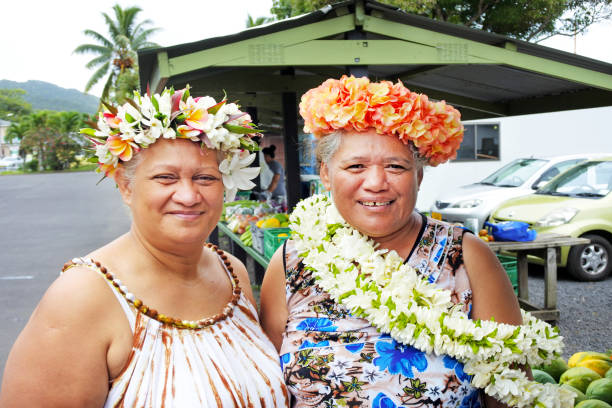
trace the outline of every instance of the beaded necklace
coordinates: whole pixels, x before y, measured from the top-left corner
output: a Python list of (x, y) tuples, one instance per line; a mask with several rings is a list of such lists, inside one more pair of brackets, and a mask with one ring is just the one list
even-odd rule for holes
[(95, 266), (104, 276), (137, 311), (149, 317), (162, 323), (183, 329), (200, 329), (217, 323), (233, 315), (233, 309), (237, 305), (241, 295), (241, 289), (238, 278), (234, 271), (230, 261), (225, 253), (215, 245), (207, 243), (205, 247), (209, 248), (220, 257), (231, 276), (232, 290), (232, 297), (230, 301), (224, 308), (222, 312), (210, 317), (194, 321), (177, 319), (164, 315), (144, 304), (141, 300), (136, 298), (119, 279), (99, 262), (89, 259), (74, 258), (70, 262), (66, 263), (62, 269), (63, 272), (72, 267), (83, 265)]

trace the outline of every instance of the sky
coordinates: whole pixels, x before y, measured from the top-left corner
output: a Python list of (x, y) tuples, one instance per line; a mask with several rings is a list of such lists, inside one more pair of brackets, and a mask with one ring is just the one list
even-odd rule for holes
[[(0, 78), (21, 82), (29, 80), (42, 80), (67, 88), (82, 90), (94, 71), (86, 69), (85, 64), (93, 57), (89, 55), (77, 55), (72, 52), (78, 45), (92, 41), (82, 33), (87, 28), (106, 35), (106, 28), (101, 12), (112, 14), (112, 5), (117, 4), (126, 7), (137, 5), (143, 9), (139, 18), (153, 20), (153, 25), (162, 29), (150, 39), (162, 46), (167, 46), (200, 40), (206, 38), (229, 34), (243, 30), (248, 13), (254, 17), (270, 15), (271, 0), (206, 0), (175, 2), (164, 0), (136, 0), (132, 1), (116, 0), (58, 0), (54, 1), (38, 0), (12, 0), (0, 2)], [(573, 53), (575, 45), (577, 54), (612, 63), (612, 20), (591, 27), (589, 32), (576, 38), (554, 37), (539, 44)], [(103, 86), (102, 81), (88, 93), (99, 96)]]

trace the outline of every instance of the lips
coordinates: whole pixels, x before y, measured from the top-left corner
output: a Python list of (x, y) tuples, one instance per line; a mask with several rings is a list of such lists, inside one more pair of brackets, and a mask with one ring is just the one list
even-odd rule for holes
[(187, 220), (192, 220), (196, 219), (203, 214), (204, 214), (204, 211), (170, 211), (169, 214), (173, 215), (179, 218)]

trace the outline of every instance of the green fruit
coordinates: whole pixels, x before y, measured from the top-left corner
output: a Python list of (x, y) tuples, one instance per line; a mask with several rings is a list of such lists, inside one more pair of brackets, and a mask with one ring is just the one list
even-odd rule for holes
[(287, 222), (289, 221), (288, 215), (283, 213), (277, 213), (276, 215), (275, 213), (273, 217), (277, 219), (280, 223)]
[(574, 401), (574, 405), (584, 400), (586, 400), (586, 397), (584, 393), (583, 393), (579, 390), (567, 384), (561, 384), (560, 387), (568, 390), (572, 392), (577, 395), (576, 396)]
[(553, 377), (544, 371), (536, 369), (532, 369), (532, 371), (533, 377), (535, 381), (542, 384), (549, 383), (556, 384), (556, 382)]
[(607, 403), (603, 401), (591, 399), (587, 399), (577, 404), (574, 408), (612, 408), (612, 406)]
[(612, 380), (612, 368), (610, 368), (605, 374), (604, 378), (611, 378)]
[(550, 365), (539, 367), (534, 367), (549, 374), (553, 379), (554, 377), (555, 382), (559, 382), (561, 375), (569, 368), (565, 360), (559, 357), (552, 361)]
[(590, 383), (585, 393), (587, 398), (591, 399), (595, 399), (603, 401), (609, 404), (612, 404), (612, 379), (606, 378), (600, 378), (602, 379), (595, 380)]
[(584, 393), (591, 382), (595, 380), (602, 378), (598, 373), (588, 368), (584, 367), (574, 367), (569, 369), (562, 374), (560, 378), (560, 384), (567, 384), (572, 386)]

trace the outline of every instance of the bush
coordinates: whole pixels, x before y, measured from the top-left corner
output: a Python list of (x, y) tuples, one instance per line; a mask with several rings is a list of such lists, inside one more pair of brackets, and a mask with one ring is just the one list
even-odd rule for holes
[(33, 172), (38, 171), (38, 160), (34, 159), (33, 159), (30, 161), (25, 163), (24, 169), (27, 171)]

